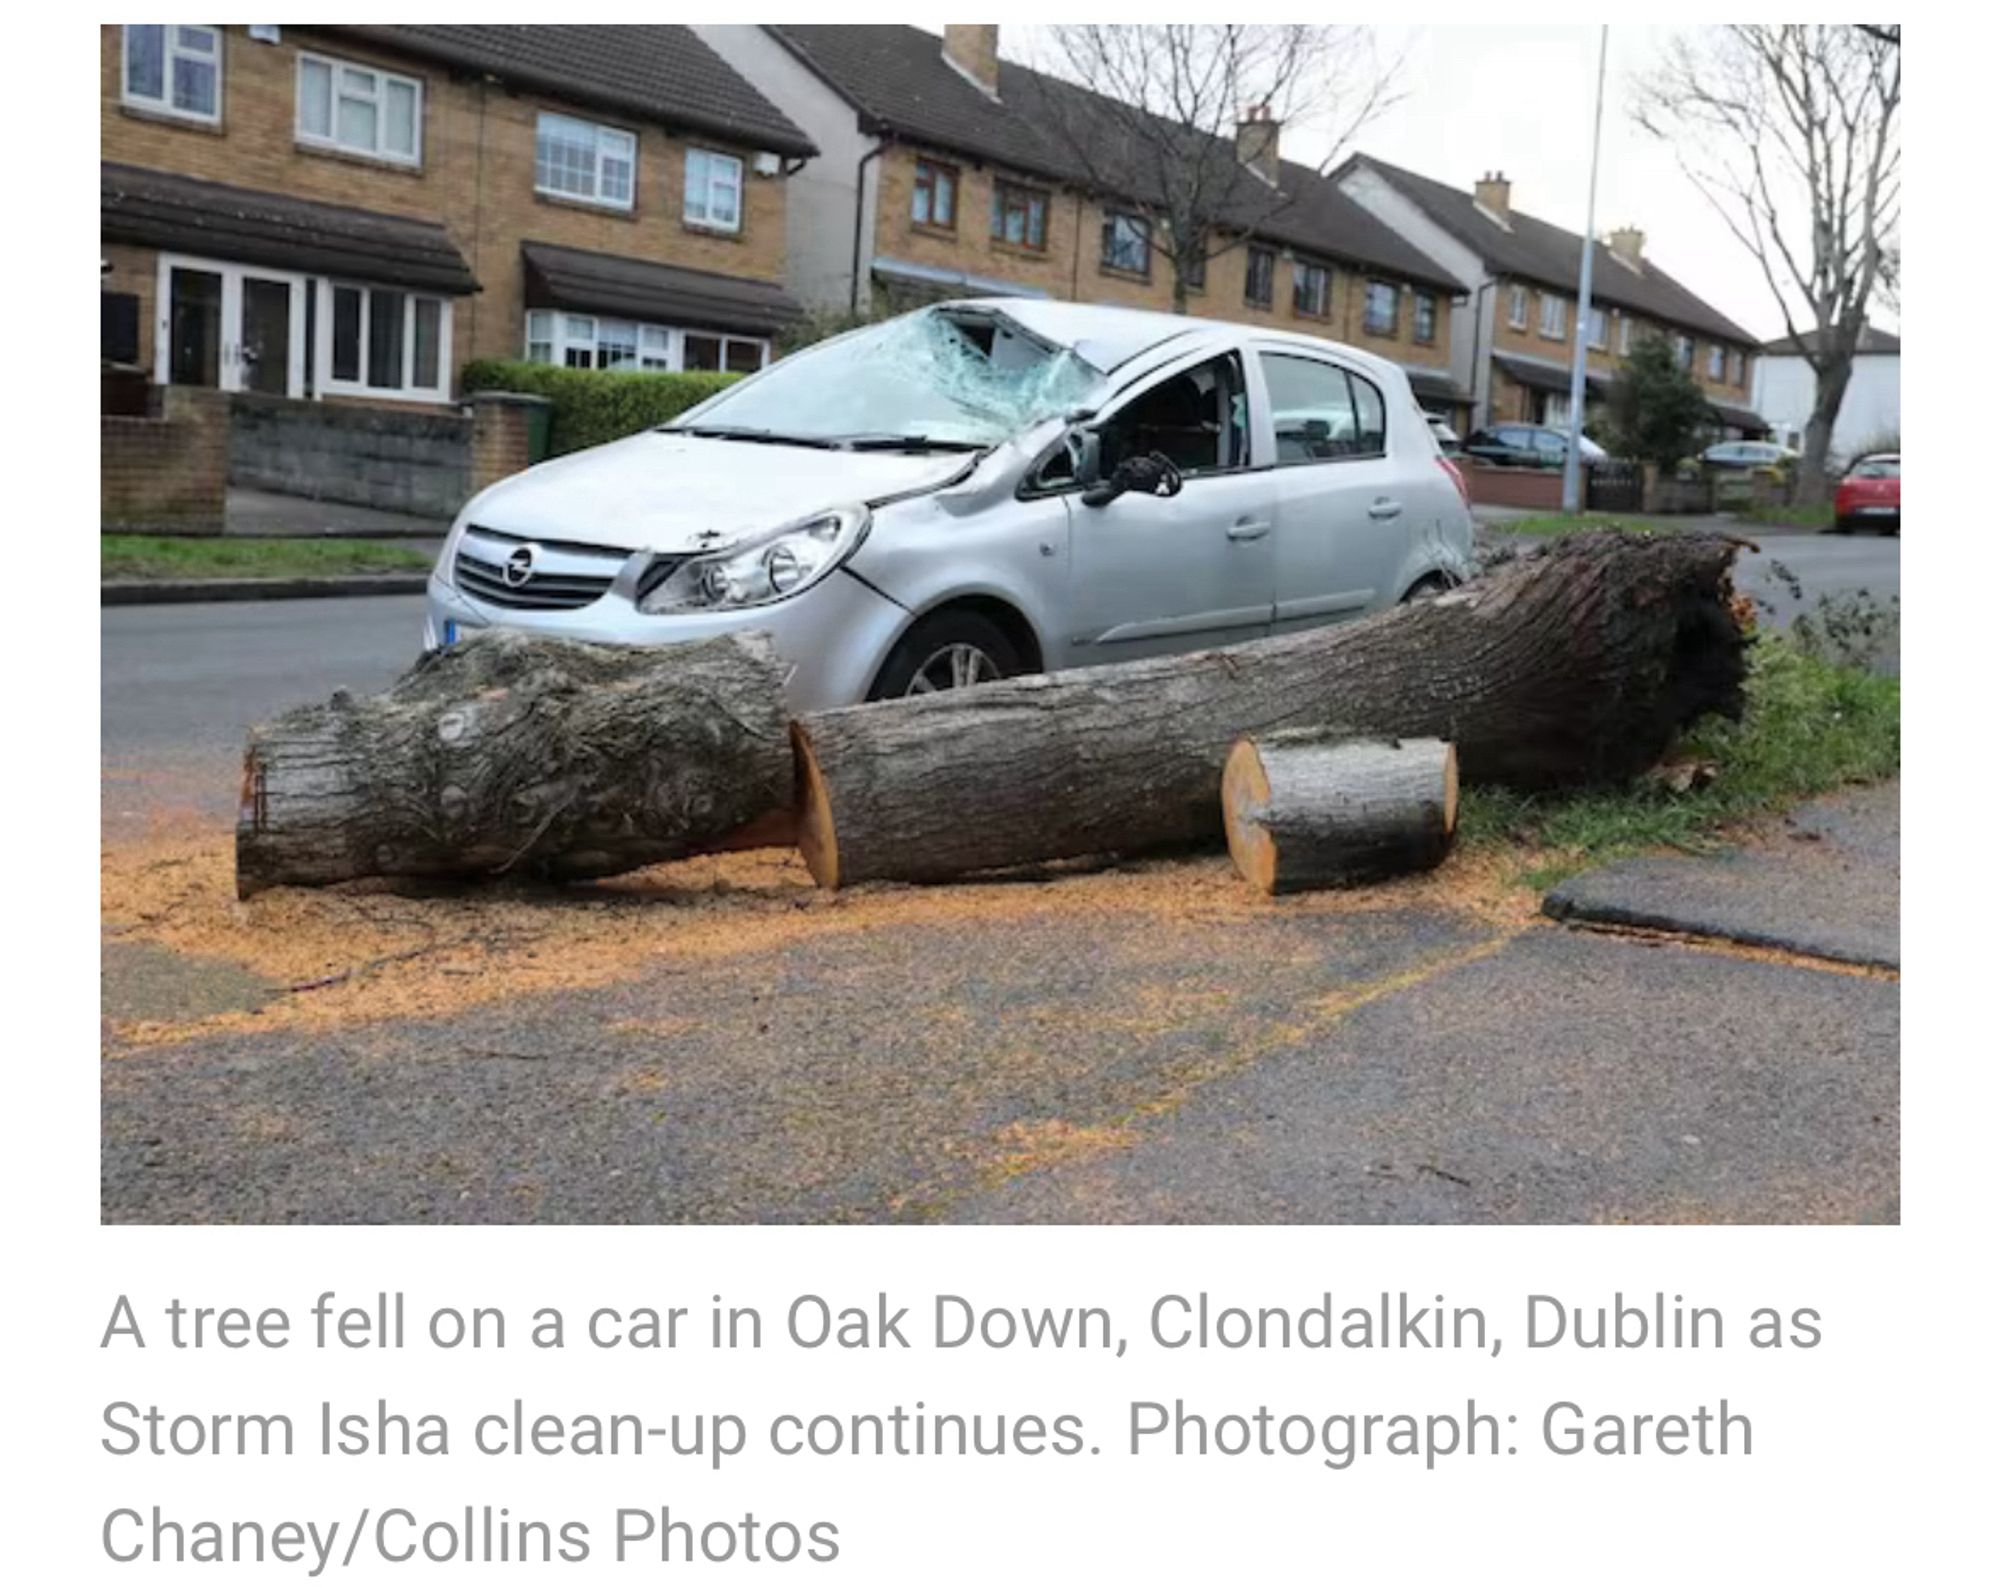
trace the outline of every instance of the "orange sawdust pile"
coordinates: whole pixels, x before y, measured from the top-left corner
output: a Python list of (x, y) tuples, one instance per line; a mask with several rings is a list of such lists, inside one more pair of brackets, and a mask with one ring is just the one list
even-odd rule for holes
[(185, 822), (129, 841), (107, 841), (101, 857), (101, 922), (106, 939), (149, 942), (183, 953), (237, 961), (274, 987), (265, 1007), (184, 1023), (116, 1022), (112, 1033), (123, 1046), (151, 1045), (209, 1031), (327, 1028), (392, 1017), (435, 1017), (504, 999), (609, 984), (656, 964), (758, 954), (819, 936), (893, 926), (1018, 920), (1044, 914), (1227, 924), (1280, 911), (1319, 915), (1415, 908), (1448, 909), (1514, 927), (1532, 918), (1536, 901), (1495, 858), (1461, 854), (1433, 873), (1366, 889), (1267, 899), (1241, 882), (1221, 854), (1165, 859), (1104, 869), (1059, 870), (1038, 878), (922, 887), (872, 885), (833, 895), (817, 891), (795, 851), (762, 850), (696, 858), (566, 890), (517, 883), (419, 890), (364, 883), (323, 890), (278, 889), (241, 903), (234, 895), (233, 836), (222, 824)]

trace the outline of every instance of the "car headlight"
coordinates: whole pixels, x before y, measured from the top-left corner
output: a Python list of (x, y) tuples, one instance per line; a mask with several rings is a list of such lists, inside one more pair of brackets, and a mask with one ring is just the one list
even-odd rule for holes
[(858, 506), (830, 509), (736, 543), (713, 554), (659, 557), (640, 580), (638, 608), (649, 614), (726, 610), (772, 603), (801, 593), (834, 569), (851, 554), (865, 536), (870, 521), (867, 509)]

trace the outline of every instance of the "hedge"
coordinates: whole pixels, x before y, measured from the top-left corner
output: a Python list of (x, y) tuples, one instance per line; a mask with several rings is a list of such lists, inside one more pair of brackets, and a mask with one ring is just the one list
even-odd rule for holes
[(709, 372), (664, 373), (580, 370), (526, 361), (482, 360), (467, 364), (460, 377), (465, 394), (481, 391), (508, 391), (544, 396), (552, 401), (550, 451), (552, 455), (582, 450), (668, 421), (741, 377), (733, 373)]

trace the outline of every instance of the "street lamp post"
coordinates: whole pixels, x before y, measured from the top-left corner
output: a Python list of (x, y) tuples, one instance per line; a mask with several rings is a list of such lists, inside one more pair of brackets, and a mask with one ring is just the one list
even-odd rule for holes
[(1578, 302), (1570, 380), (1568, 438), (1563, 474), (1562, 503), (1564, 513), (1576, 513), (1582, 506), (1582, 471), (1581, 444), (1588, 349), (1588, 333), (1592, 304), (1593, 274), (1595, 246), (1595, 205), (1601, 136), (1604, 82), (1608, 44), (1608, 24), (1601, 27), (1586, 224), (1578, 288)]

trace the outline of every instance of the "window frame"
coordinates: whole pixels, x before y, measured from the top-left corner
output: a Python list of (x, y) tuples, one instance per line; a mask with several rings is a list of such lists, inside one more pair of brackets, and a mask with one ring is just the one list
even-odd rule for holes
[(1618, 354), (1622, 357), (1629, 357), (1631, 350), (1633, 317), (1628, 314), (1619, 316)]
[[(638, 165), (639, 139), (635, 131), (558, 111), (539, 109), (536, 116), (534, 158), (533, 191), (539, 196), (563, 203), (622, 213), (631, 213), (636, 210), (639, 181)], [(554, 121), (590, 129), (593, 135), (593, 195), (584, 195), (544, 185), (541, 149), (544, 124)], [(628, 149), (629, 189), (623, 201), (602, 197), (606, 135), (626, 140)]]
[[(1362, 326), (1364, 334), (1380, 337), (1392, 338), (1397, 335), (1400, 322), (1401, 289), (1398, 283), (1381, 278), (1369, 278), (1364, 282), (1363, 297), (1363, 317)], [(1383, 325), (1375, 322), (1375, 301), (1378, 288), (1387, 292), (1389, 300), (1387, 323)]]
[[(1438, 309), (1437, 294), (1419, 291), (1412, 294), (1412, 338), (1417, 345), (1434, 346), (1437, 341)], [(1429, 323), (1426, 331), (1424, 323), (1427, 315)]]
[[(1134, 280), (1151, 281), (1153, 253), (1152, 224), (1149, 218), (1135, 211), (1107, 209), (1103, 211), (1100, 229), (1100, 250), (1099, 267), (1101, 271)], [(1110, 255), (1109, 248), (1116, 229), (1123, 223), (1134, 228), (1140, 249), (1142, 264), (1136, 268), (1117, 263)]]
[(1587, 347), (1597, 351), (1608, 351), (1610, 337), (1609, 333), (1610, 313), (1600, 305), (1592, 305), (1586, 333)]
[[(956, 165), (926, 156), (918, 156), (912, 178), (910, 224), (914, 229), (956, 236), (962, 193), (962, 169)], [(950, 217), (944, 221), (937, 220), (937, 197), (939, 177), (943, 177), (949, 199)], [(920, 195), (926, 196), (928, 216), (920, 218), (917, 213), (917, 202)]]
[[(1543, 291), (1538, 293), (1538, 334), (1544, 339), (1558, 341), (1564, 340), (1568, 331), (1568, 301), (1559, 294)], [(1551, 330), (1552, 318), (1555, 326)]]
[(1739, 388), (1745, 385), (1747, 374), (1747, 358), (1742, 349), (1738, 348), (1729, 351), (1729, 384)]
[[(1293, 316), (1325, 322), (1331, 319), (1333, 272), (1331, 264), (1295, 256), (1293, 260), (1291, 308)], [(1320, 295), (1322, 306), (1317, 310), (1301, 307), (1301, 292), (1307, 280), (1317, 276), (1323, 289)]]
[(1715, 383), (1724, 383), (1727, 370), (1727, 351), (1721, 344), (1711, 343), (1709, 348), (1708, 369), (1707, 379)]
[[(120, 99), (123, 105), (145, 113), (211, 126), (221, 126), (223, 110), (226, 40), (226, 30), (222, 24), (121, 24)], [(157, 98), (135, 93), (131, 84), (132, 41), (136, 27), (160, 27), (162, 35), (161, 92)], [(208, 113), (184, 108), (174, 104), (173, 68), (176, 58), (182, 55), (212, 65), (214, 72), (214, 104)], [(212, 53), (184, 50), (179, 35), (182, 27), (193, 27), (209, 33), (215, 42)]]
[[(422, 168), (424, 144), (425, 83), (421, 78), (303, 48), (297, 54), (294, 75), (295, 118), (294, 139), (300, 146), (411, 169)], [(340, 74), (345, 71), (365, 73), (375, 79), (375, 93), (377, 143), (374, 149), (361, 149), (339, 139), (339, 103), (342, 96)], [(413, 89), (413, 151), (406, 155), (387, 148), (382, 142), (386, 129), (387, 87), (393, 82)], [(312, 133), (304, 124), (306, 102), (303, 86), (307, 64), (323, 66), (330, 72), (329, 131), (325, 134)]]
[(1526, 331), (1529, 325), (1528, 290), (1523, 284), (1514, 283), (1509, 285), (1508, 324), (1511, 329)]
[[(721, 370), (729, 372), (728, 358), (731, 344), (756, 347), (759, 360), (756, 370), (736, 371), (749, 375), (769, 366), (772, 354), (770, 339), (746, 334), (632, 319), (625, 316), (543, 306), (525, 309), (522, 320), (523, 359), (556, 368), (574, 368), (623, 373), (677, 373), (687, 371), (686, 341), (689, 336), (712, 338), (721, 344)], [(606, 324), (633, 327), (635, 355), (631, 364), (607, 365), (601, 362), (604, 344), (603, 329)], [(567, 362), (570, 350), (589, 349), (589, 362), (574, 365)], [(589, 321), (592, 329), (588, 338), (572, 335), (572, 322)], [(550, 336), (536, 337), (537, 316), (546, 316)], [(539, 358), (534, 350), (538, 343), (549, 346), (549, 359)], [(650, 349), (662, 349), (656, 356)]]
[[(1386, 395), (1373, 380), (1340, 362), (1297, 347), (1259, 343), (1253, 347), (1257, 357), (1263, 407), (1272, 444), (1272, 469), (1282, 469), (1336, 465), (1354, 462), (1381, 461), (1389, 456), (1388, 437), (1390, 411)], [(1380, 446), (1374, 450), (1345, 453), (1327, 457), (1286, 460), (1277, 454), (1277, 409), (1272, 397), (1267, 362), (1273, 358), (1290, 360), (1338, 373), (1346, 379), (1350, 408), (1359, 436), (1362, 416), (1357, 383), (1373, 393), (1381, 419)]]
[[(1274, 248), (1252, 245), (1247, 247), (1244, 283), (1244, 299), (1246, 306), (1268, 311), (1275, 308), (1275, 288), (1278, 253)], [(1266, 263), (1265, 292), (1261, 298), (1251, 295), (1255, 276), (1254, 265), (1260, 257)]]
[[(685, 152), (683, 162), (682, 224), (695, 230), (721, 235), (740, 235), (746, 227), (746, 165), (740, 155), (706, 146), (690, 144)], [(735, 167), (734, 222), (726, 225), (707, 216), (697, 217), (689, 213), (690, 200), (694, 189), (693, 174), (697, 159), (703, 162), (707, 174), (704, 184), (705, 208), (711, 208), (714, 191), (714, 170), (717, 163)]]
[(1677, 366), (1683, 370), (1691, 374), (1694, 367), (1695, 355), (1695, 340), (1685, 334), (1675, 333), (1675, 351)]
[[(313, 372), (315, 393), (376, 401), (450, 404), (452, 381), (453, 300), (441, 294), (422, 292), (401, 286), (355, 278), (321, 276), (317, 282), (318, 295)], [(397, 293), (404, 299), (400, 385), (394, 388), (371, 385), (367, 378), (369, 336), (376, 294)], [(360, 294), (360, 315), (357, 332), (357, 377), (349, 380), (334, 374), (335, 300), (341, 290)], [(437, 304), (437, 386), (419, 387), (412, 383), (416, 360), (418, 302)]]
[[(1051, 194), (1050, 190), (996, 176), (993, 181), (990, 226), (990, 240), (1006, 248), (1041, 254), (1048, 251), (1048, 224)], [(1020, 200), (1023, 219), (1023, 241), (1015, 241), (1005, 234), (1010, 202)], [(1040, 241), (1033, 240), (1032, 221), (1038, 210), (1040, 215)]]

